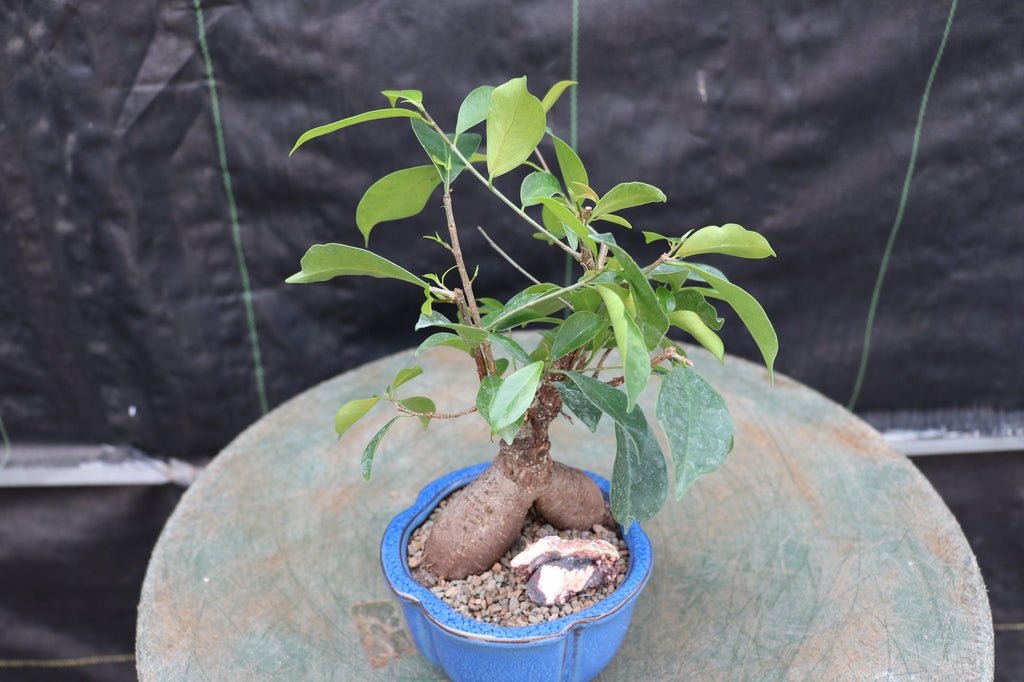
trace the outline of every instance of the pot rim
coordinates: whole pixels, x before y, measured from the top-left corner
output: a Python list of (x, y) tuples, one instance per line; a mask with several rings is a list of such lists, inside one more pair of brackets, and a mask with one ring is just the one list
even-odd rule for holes
[[(534, 625), (511, 627), (485, 623), (460, 614), (413, 578), (406, 559), (406, 550), (411, 534), (447, 495), (475, 479), (491, 462), (486, 462), (453, 471), (437, 479), (423, 488), (412, 505), (394, 517), (387, 527), (381, 543), (380, 558), (383, 572), (390, 588), (399, 598), (418, 606), (426, 617), (441, 629), (464, 638), (491, 642), (520, 643), (563, 637), (576, 627), (610, 616), (632, 601), (644, 587), (649, 579), (653, 563), (650, 541), (638, 523), (634, 522), (624, 537), (631, 554), (625, 580), (613, 593), (580, 612)], [(585, 470), (607, 498), (610, 486), (607, 480)]]

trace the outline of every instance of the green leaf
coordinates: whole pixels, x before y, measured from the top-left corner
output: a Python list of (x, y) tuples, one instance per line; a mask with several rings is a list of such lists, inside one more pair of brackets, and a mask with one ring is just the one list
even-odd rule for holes
[(542, 105), (545, 112), (549, 112), (550, 110), (567, 88), (578, 84), (574, 81), (568, 80), (564, 80), (558, 82), (551, 87), (542, 100)]
[(494, 361), (495, 369), (496, 373), (499, 377), (503, 376), (510, 365), (510, 361), (505, 358), (495, 358)]
[(392, 426), (400, 417), (394, 417), (384, 425), (374, 436), (367, 445), (361, 459), (361, 469), (364, 480), (370, 481), (371, 475), (371, 469), (373, 460), (380, 443)]
[(370, 111), (308, 130), (300, 136), (289, 153), (289, 157), (301, 146), (310, 140), (342, 129), (350, 126), (370, 121), (391, 118), (402, 118), (423, 119), (418, 112), (407, 109), (395, 108), (389, 108)]
[(352, 400), (344, 404), (338, 411), (335, 418), (335, 426), (336, 432), (339, 437), (343, 435), (351, 426), (368, 413), (370, 409), (378, 403), (380, 399), (379, 397), (374, 397), (370, 398)]
[(491, 333), (488, 337), (489, 341), (505, 350), (512, 359), (525, 364), (530, 362), (529, 354), (514, 340), (509, 336), (495, 333)]
[(487, 374), (481, 381), (476, 398), (476, 403), (477, 411), (488, 424), (492, 424), (492, 420), (490, 414), (490, 407), (493, 401), (495, 393), (502, 383), (502, 378)]
[[(427, 397), (421, 396), (414, 396), (399, 401), (399, 404), (409, 410), (425, 414), (436, 412), (436, 406), (433, 400)], [(431, 420), (429, 417), (420, 416), (419, 419), (423, 428), (427, 428)]]
[(778, 352), (778, 340), (775, 330), (761, 305), (748, 293), (741, 288), (713, 274), (705, 267), (683, 263), (691, 272), (699, 276), (713, 288), (701, 292), (706, 296), (723, 300), (733, 308), (752, 336), (763, 357), (770, 376), (773, 377), (773, 364)]
[[(464, 169), (465, 165), (440, 134), (423, 121), (413, 120), (410, 125), (419, 142), (433, 162), (440, 179), (446, 186), (450, 186)], [(461, 156), (469, 160), (479, 147), (482, 138), (474, 133), (469, 133), (460, 137), (454, 142)]]
[(551, 357), (556, 360), (583, 346), (591, 341), (609, 324), (609, 320), (603, 316), (593, 312), (579, 311), (569, 316), (559, 328), (552, 344)]
[(421, 308), (421, 313), (417, 321), (414, 326), (414, 331), (433, 326), (439, 326), (444, 327), (452, 324), (450, 320), (442, 314), (436, 311), (424, 312)]
[(612, 327), (620, 357), (624, 367), (627, 407), (632, 410), (638, 397), (647, 385), (651, 371), (650, 360), (643, 337), (635, 322), (626, 312), (624, 303), (612, 286), (598, 284), (597, 289), (605, 304)]
[[(561, 237), (565, 236), (565, 230), (561, 222), (557, 219), (552, 211), (546, 206), (542, 206), (542, 211), (541, 215), (543, 226), (552, 234), (557, 237)], [(545, 239), (547, 239), (546, 235), (539, 235)], [(573, 234), (573, 239), (577, 238)]]
[(490, 407), (489, 413), (491, 424), (495, 431), (499, 431), (505, 427), (510, 426), (523, 416), (532, 403), (544, 370), (544, 362), (538, 361), (525, 366), (505, 378), (497, 389)]
[(601, 296), (595, 289), (588, 287), (579, 289), (570, 292), (566, 295), (574, 311), (584, 311), (597, 312), (603, 303)]
[(482, 86), (475, 89), (468, 94), (459, 109), (455, 131), (457, 136), (486, 119), (491, 106), (491, 99), (494, 88), (490, 86)]
[(423, 374), (423, 369), (419, 365), (403, 369), (398, 372), (389, 387), (389, 391), (393, 391), (409, 381)]
[(386, 90), (381, 92), (389, 101), (391, 107), (395, 107), (399, 99), (418, 105), (422, 103), (423, 94), (420, 90), (410, 89), (404, 90)]
[(478, 297), (477, 300), (480, 312), (485, 313), (499, 311), (504, 308), (504, 304), (500, 301), (494, 298), (486, 297)]
[(474, 348), (488, 339), (488, 333), (484, 330), (473, 326), (451, 322), (445, 317), (439, 313), (433, 312), (430, 314), (421, 314), (414, 328), (416, 330), (434, 326), (446, 328), (455, 332), (466, 344), (468, 348)]
[(589, 179), (585, 167), (576, 152), (566, 143), (556, 136), (551, 135), (562, 178), (573, 201), (578, 207), (582, 201), (582, 194), (575, 184), (589, 185)]
[(422, 342), (413, 355), (418, 356), (428, 349), (439, 346), (445, 346), (455, 348), (470, 354), (472, 353), (470, 346), (460, 337), (456, 334), (447, 332), (439, 332), (432, 335)]
[(638, 321), (647, 350), (652, 350), (659, 345), (669, 326), (669, 322), (646, 276), (626, 250), (609, 240), (602, 240), (613, 253), (625, 279), (629, 284), (632, 295), (636, 305)]
[(512, 297), (500, 312), (488, 314), (481, 319), (484, 328), (491, 331), (503, 331), (547, 316), (562, 309), (565, 305), (557, 296), (562, 290), (550, 283), (544, 283), (530, 286)]
[(597, 248), (593, 237), (588, 229), (573, 210), (556, 198), (539, 198), (535, 201), (541, 204), (551, 212), (555, 219), (561, 223), (566, 232), (572, 232), (592, 250), (596, 252)]
[(454, 331), (473, 348), (487, 341), (488, 337), (488, 332), (475, 326), (453, 323), (445, 327)]
[(693, 311), (698, 314), (705, 325), (716, 331), (722, 328), (724, 320), (718, 316), (717, 311), (705, 298), (700, 287), (684, 287), (674, 294), (675, 305), (676, 309)]
[(589, 428), (591, 432), (595, 432), (603, 413), (598, 407), (588, 400), (574, 383), (567, 381), (553, 383), (565, 406)]
[(615, 422), (617, 451), (613, 469), (610, 499), (612, 514), (627, 530), (633, 521), (643, 521), (653, 516), (661, 507), (667, 495), (668, 483), (667, 467), (662, 452), (642, 410), (629, 408), (624, 393), (602, 382), (574, 372), (564, 372), (565, 376), (577, 387), (585, 398)]
[(482, 380), (477, 394), (476, 403), (478, 412), (491, 427), (492, 434), (497, 435), (508, 443), (512, 442), (522, 423), (521, 419), (508, 426), (499, 429), (495, 428), (490, 412), (495, 395), (504, 380), (494, 376), (485, 376)]
[(527, 91), (526, 78), (522, 77), (510, 81), (494, 89), (491, 98), (491, 107), (487, 117), (486, 131), (487, 139), (487, 166), (490, 180), (518, 167), (529, 158), (545, 134), (545, 114), (541, 101)]
[(369, 187), (357, 206), (356, 219), (358, 229), (362, 233), (367, 245), (372, 228), (382, 222), (396, 220), (417, 215), (424, 209), (430, 196), (442, 180), (432, 164), (404, 169), (394, 172), (382, 178)]
[(287, 283), (306, 283), (326, 281), (337, 276), (362, 275), (380, 278), (389, 278), (401, 280), (425, 288), (430, 287), (427, 282), (394, 263), (372, 252), (356, 247), (340, 244), (321, 244), (312, 246), (300, 261), (301, 271), (286, 279)]
[(766, 239), (757, 232), (747, 230), (738, 224), (728, 224), (721, 226), (709, 226), (696, 230), (683, 242), (676, 254), (676, 258), (685, 258), (696, 254), (716, 253), (745, 258), (758, 259), (776, 255)]
[(656, 407), (656, 416), (666, 435), (674, 465), (675, 495), (678, 500), (696, 478), (719, 468), (732, 447), (733, 437), (732, 419), (724, 400), (706, 381), (690, 368), (681, 365), (675, 367), (663, 380)]
[(697, 313), (689, 310), (680, 310), (669, 314), (668, 318), (673, 325), (691, 334), (698, 342), (718, 359), (723, 362), (724, 348), (722, 340), (715, 332), (708, 327)]
[(591, 214), (591, 218), (595, 219), (599, 216), (625, 209), (656, 202), (666, 202), (666, 195), (658, 188), (643, 182), (628, 182), (618, 184), (610, 190), (598, 201)]
[(594, 219), (595, 220), (609, 222), (618, 225), (627, 229), (632, 229), (632, 224), (624, 218), (614, 214), (603, 214)]
[(656, 232), (650, 231), (643, 231), (642, 233), (644, 236), (646, 244), (650, 244), (656, 241), (662, 240), (672, 242), (674, 239), (664, 235)]
[(579, 192), (581, 200), (584, 199), (589, 199), (595, 203), (600, 200), (600, 196), (587, 184), (579, 182), (573, 182), (572, 184), (575, 189)]
[(554, 336), (550, 331), (540, 331), (541, 338), (538, 344), (530, 354), (530, 361), (545, 361), (549, 359), (551, 346)]
[(676, 301), (673, 294), (669, 288), (659, 286), (655, 290), (658, 300), (666, 314), (668, 314), (674, 311), (676, 307)]
[[(685, 265), (691, 265), (695, 266), (701, 270), (707, 272), (724, 281), (729, 281), (726, 275), (719, 269), (710, 265), (702, 263), (686, 263)], [(696, 273), (691, 270), (690, 274), (690, 278), (696, 281), (707, 283), (707, 280), (700, 274)]]
[(525, 177), (521, 186), (520, 192), (521, 206), (526, 207), (536, 205), (540, 203), (538, 199), (552, 197), (561, 193), (561, 187), (557, 178), (546, 171), (535, 171)]
[(673, 289), (677, 289), (682, 286), (690, 277), (690, 271), (676, 264), (670, 263), (663, 263), (649, 273), (649, 277), (658, 282), (669, 284)]

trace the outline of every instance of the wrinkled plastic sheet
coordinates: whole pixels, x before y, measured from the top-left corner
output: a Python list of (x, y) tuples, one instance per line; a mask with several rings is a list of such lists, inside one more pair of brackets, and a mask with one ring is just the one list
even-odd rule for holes
[[(193, 3), (12, 3), (0, 10), (0, 413), (13, 440), (127, 444), (157, 455), (206, 458), (260, 414), (250, 336)], [(652, 181), (667, 191), (669, 203), (634, 211), (634, 225), (670, 234), (730, 220), (765, 232), (780, 256), (769, 261), (731, 262), (709, 259), (762, 300), (780, 334), (778, 369), (845, 403), (854, 384), (871, 293), (898, 205), (921, 96), (945, 24), (947, 5), (921, 0), (898, 3), (623, 2), (586, 0), (580, 10), (579, 148), (598, 191), (624, 180)], [(419, 294), (402, 283), (359, 278), (300, 288), (283, 284), (311, 242), (359, 242), (353, 211), (365, 187), (389, 171), (424, 162), (404, 122), (386, 121), (318, 141), (288, 159), (290, 143), (306, 128), (384, 104), (378, 89), (419, 87), (436, 118), (450, 122), (469, 88), (525, 74), (537, 92), (570, 73), (570, 2), (381, 2), (272, 2), (204, 4), (206, 28), (269, 402), (273, 406), (320, 380), (422, 339), (413, 329)], [(880, 410), (1024, 409), (1020, 352), (1024, 190), (1021, 114), (1024, 4), (1005, 0), (958, 12), (932, 91), (905, 218), (886, 274), (859, 409)], [(560, 281), (563, 257), (542, 247), (466, 175), (454, 193), (467, 256), (481, 267), (477, 290), (507, 297), (521, 282), (472, 229), (479, 224), (538, 277)], [(443, 272), (447, 254), (417, 236), (444, 228), (438, 200), (419, 218), (378, 227), (373, 246), (415, 272)], [(728, 351), (756, 359), (756, 348), (733, 317), (724, 331)], [(568, 101), (550, 120), (555, 132), (568, 136)], [(517, 183), (510, 176), (497, 183), (514, 196)], [(620, 241), (639, 245), (638, 235), (619, 234)]]

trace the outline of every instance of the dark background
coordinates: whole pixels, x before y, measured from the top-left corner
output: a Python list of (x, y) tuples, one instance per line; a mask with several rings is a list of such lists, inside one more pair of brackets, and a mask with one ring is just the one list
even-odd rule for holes
[[(249, 337), (194, 9), (187, 3), (11, 2), (3, 7), (0, 106), (0, 413), (13, 440), (131, 444), (148, 453), (198, 459), (212, 455), (260, 413)], [(946, 6), (929, 3), (586, 2), (580, 11), (579, 149), (599, 192), (627, 179), (655, 182), (669, 194), (669, 203), (632, 212), (638, 227), (677, 234), (699, 226), (734, 221), (767, 234), (779, 258), (726, 263), (731, 276), (762, 300), (782, 341), (778, 369), (844, 403), (849, 399), (859, 361), (870, 295), (896, 211), (921, 96), (946, 21)], [(425, 162), (404, 121), (382, 121), (314, 142), (289, 159), (290, 144), (309, 127), (386, 104), (379, 89), (420, 87), (435, 118), (450, 125), (463, 96), (474, 86), (525, 74), (536, 93), (570, 74), (570, 2), (368, 2), (230, 3), (206, 7), (207, 32), (270, 406), (359, 363), (419, 342), (411, 329), (419, 300), (404, 284), (359, 278), (306, 287), (284, 285), (310, 243), (359, 241), (353, 209), (367, 186), (389, 171)], [(1024, 145), (1020, 145), (1024, 8), (1013, 0), (960, 7), (930, 98), (909, 202), (882, 293), (860, 411), (984, 408), (1024, 411), (1021, 285), (1024, 281)], [(468, 257), (482, 266), (479, 291), (508, 296), (521, 281), (471, 229), (479, 223), (540, 276), (561, 281), (562, 255), (544, 248), (466, 175), (455, 193)], [(373, 246), (416, 273), (448, 268), (447, 254), (417, 236), (444, 226), (438, 199), (418, 218), (377, 228)], [(754, 346), (734, 322), (725, 330), (728, 351), (752, 357)], [(568, 137), (568, 98), (553, 114), (553, 130)], [(515, 177), (499, 185), (517, 196)]]
[[(386, 104), (379, 89), (419, 87), (434, 118), (449, 124), (469, 89), (525, 74), (537, 95), (570, 73), (571, 1), (418, 3), (393, 0), (203, 3), (224, 144), (251, 293), (243, 289), (220, 162), (212, 103), (192, 2), (14, 2), (0, 6), (0, 417), (13, 443), (109, 443), (202, 463), (262, 413), (244, 302), (251, 301), (270, 408), (318, 381), (416, 342), (417, 295), (404, 284), (358, 277), (314, 286), (284, 285), (310, 243), (332, 241), (360, 244), (353, 211), (365, 188), (387, 172), (425, 162), (404, 121), (380, 121), (311, 143), (289, 160), (290, 143), (306, 128)], [(656, 183), (670, 202), (631, 212), (636, 226), (674, 234), (705, 225), (737, 222), (766, 234), (780, 256), (766, 261), (713, 261), (763, 302), (781, 337), (777, 369), (846, 404), (857, 374), (870, 297), (898, 206), (922, 93), (945, 25), (949, 5), (922, 0), (894, 2), (720, 2), (583, 0), (579, 17), (579, 150), (598, 192), (627, 179)], [(1024, 94), (1024, 4), (1006, 0), (960, 4), (931, 93), (908, 203), (880, 299), (867, 372), (857, 409), (892, 427), (904, 420), (956, 427), (964, 415), (986, 415), (986, 429), (1021, 428), (1024, 318), (1024, 146), (1021, 141)], [(66, 635), (56, 620), (10, 635), (48, 595), (78, 614), (52, 583), (75, 561), (95, 576), (97, 544), (116, 528), (134, 538), (105, 558), (120, 567), (120, 594), (136, 594), (150, 546), (176, 496), (173, 491), (114, 489), (103, 491), (0, 491), (0, 505), (28, 516), (0, 532), (3, 587), (21, 596), (0, 601), (7, 613), (0, 648), (5, 657), (109, 654), (101, 619), (87, 639)], [(477, 292), (503, 298), (522, 284), (471, 228), (479, 223), (539, 277), (560, 281), (563, 263), (465, 175), (454, 197), (468, 259), (482, 266)], [(975, 466), (948, 461), (947, 499), (963, 523), (987, 497), (960, 477), (983, 469), (1007, 488), (1002, 515), (977, 524), (1020, 529), (1020, 456)], [(446, 253), (417, 237), (443, 226), (439, 198), (418, 218), (377, 227), (372, 247), (416, 273), (446, 270)], [(732, 318), (723, 332), (728, 352), (756, 358), (753, 343)], [(553, 111), (551, 127), (569, 137), (568, 96)], [(26, 529), (47, 535), (56, 524), (67, 534), (25, 544)], [(517, 196), (517, 179), (508, 176), (498, 186)], [(95, 589), (92, 596), (80, 612), (98, 615)]]

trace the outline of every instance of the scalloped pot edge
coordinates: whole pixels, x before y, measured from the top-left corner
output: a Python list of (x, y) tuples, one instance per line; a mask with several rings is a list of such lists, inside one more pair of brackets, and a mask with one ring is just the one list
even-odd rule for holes
[[(649, 579), (653, 563), (650, 540), (637, 522), (624, 536), (631, 555), (625, 581), (611, 595), (578, 613), (535, 625), (506, 627), (481, 622), (458, 613), (413, 578), (405, 557), (410, 535), (447, 495), (474, 480), (490, 463), (483, 463), (451, 472), (424, 487), (413, 505), (396, 516), (387, 527), (381, 545), (380, 559), (384, 576), (401, 607), (408, 628), (421, 653), (454, 680), (487, 680), (491, 682), (534, 680), (587, 680), (597, 675), (610, 661), (620, 646), (628, 628), (636, 601)], [(606, 479), (587, 472), (608, 498), (609, 484)]]

